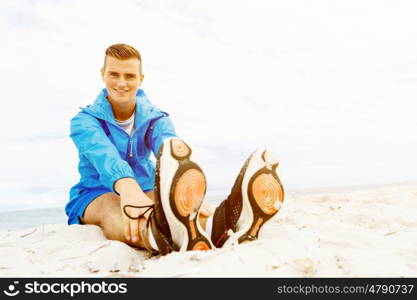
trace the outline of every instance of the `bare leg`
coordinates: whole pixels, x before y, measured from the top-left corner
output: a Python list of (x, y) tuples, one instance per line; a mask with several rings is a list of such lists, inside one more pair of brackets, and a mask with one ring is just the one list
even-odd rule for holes
[[(80, 221), (84, 224), (88, 224), (100, 226), (108, 239), (121, 241), (135, 247), (144, 248), (144, 244), (141, 236), (137, 242), (127, 241), (124, 232), (124, 226), (120, 204), (120, 197), (111, 192), (102, 195), (98, 197), (89, 204), (85, 211), (84, 216)], [(148, 197), (151, 197), (150, 193), (147, 193)], [(141, 221), (140, 226), (143, 221), (147, 225), (145, 220)]]
[[(140, 233), (139, 236), (139, 241), (134, 243), (126, 240), (124, 233), (122, 212), (120, 208), (120, 197), (111, 192), (102, 195), (98, 197), (89, 204), (85, 211), (84, 216), (81, 220), (82, 224), (88, 224), (100, 226), (108, 239), (121, 241), (135, 247), (145, 248), (145, 244)], [(204, 229), (208, 218), (200, 215), (200, 223)], [(145, 194), (154, 201), (154, 191), (150, 191)], [(141, 228), (146, 227), (146, 220), (141, 220), (139, 227)]]

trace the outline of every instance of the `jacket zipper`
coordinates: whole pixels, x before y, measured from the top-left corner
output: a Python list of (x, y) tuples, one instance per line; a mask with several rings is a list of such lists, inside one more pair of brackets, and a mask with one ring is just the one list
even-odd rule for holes
[[(133, 158), (133, 138), (137, 130), (136, 127), (132, 134), (132, 136), (131, 136), (124, 130), (118, 126), (117, 126), (119, 129), (127, 135), (128, 135), (129, 139), (128, 144), (128, 152), (127, 150), (128, 155), (128, 159), (131, 161)], [(103, 119), (101, 119), (105, 122), (107, 122), (114, 125), (118, 125)], [(94, 117), (95, 117), (95, 115), (88, 112), (86, 113), (88, 113)]]
[(133, 157), (133, 141), (132, 137), (129, 136), (129, 155), (128, 155), (131, 160)]
[[(133, 167), (133, 156), (134, 158), (133, 149), (133, 145), (134, 137), (136, 132), (136, 128), (130, 137), (130, 134), (129, 136), (128, 145), (128, 149), (127, 153), (128, 159), (129, 164)], [(128, 133), (123, 130), (126, 134)]]

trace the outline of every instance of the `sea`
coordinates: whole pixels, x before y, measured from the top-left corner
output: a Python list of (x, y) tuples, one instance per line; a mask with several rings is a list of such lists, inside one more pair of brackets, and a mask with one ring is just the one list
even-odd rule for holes
[(4, 211), (0, 212), (0, 231), (21, 229), (50, 224), (67, 224), (67, 217), (64, 210), (64, 207), (51, 207), (53, 208), (31, 209), (24, 210)]

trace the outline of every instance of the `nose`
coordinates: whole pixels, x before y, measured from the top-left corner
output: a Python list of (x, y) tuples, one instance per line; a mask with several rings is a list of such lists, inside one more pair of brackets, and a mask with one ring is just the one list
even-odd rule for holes
[(119, 87), (126, 87), (127, 85), (127, 83), (124, 78), (121, 78), (117, 81), (116, 86)]

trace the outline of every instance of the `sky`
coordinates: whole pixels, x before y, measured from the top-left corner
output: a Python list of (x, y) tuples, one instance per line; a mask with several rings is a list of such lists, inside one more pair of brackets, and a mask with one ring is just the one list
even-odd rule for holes
[(350, 1), (335, 0), (245, 1), (128, 0), (124, 1), (0, 1), (0, 71), (2, 117), (0, 121), (1, 154), (0, 159), (0, 209), (64, 206), (68, 200), (68, 190), (79, 180), (77, 151), (69, 136), (69, 122), (82, 106), (92, 103), (103, 86), (99, 73), (107, 46), (116, 43), (129, 43), (141, 51), (145, 78), (143, 88), (152, 103), (170, 114), (179, 135), (193, 147), (208, 180), (208, 197), (226, 197), (244, 161), (256, 149), (266, 147), (280, 160), (279, 173), (287, 192), (337, 187), (409, 182), (417, 182), (417, 137), (416, 133), (417, 65), (417, 25), (415, 1), (372, 0)]

